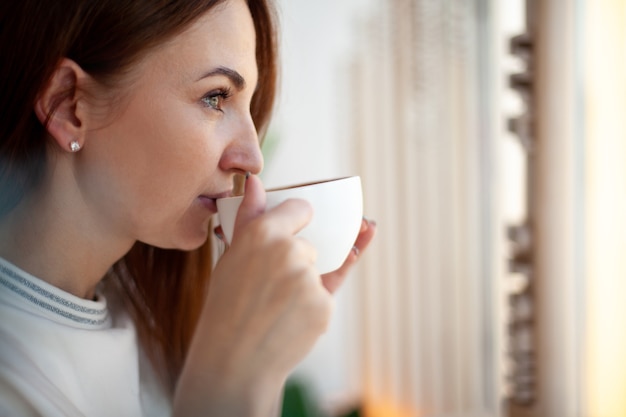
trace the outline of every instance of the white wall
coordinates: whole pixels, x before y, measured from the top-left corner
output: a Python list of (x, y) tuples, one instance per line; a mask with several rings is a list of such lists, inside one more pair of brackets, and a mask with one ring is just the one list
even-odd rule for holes
[(345, 144), (340, 134), (341, 122), (336, 97), (345, 86), (340, 85), (340, 69), (352, 42), (351, 35), (353, 27), (359, 16), (366, 14), (370, 0), (278, 0), (278, 6), (281, 26), (282, 50), (282, 88), (271, 134), (278, 135), (279, 142), (276, 152), (268, 158), (263, 178), (268, 187), (343, 175), (353, 174), (345, 162)]

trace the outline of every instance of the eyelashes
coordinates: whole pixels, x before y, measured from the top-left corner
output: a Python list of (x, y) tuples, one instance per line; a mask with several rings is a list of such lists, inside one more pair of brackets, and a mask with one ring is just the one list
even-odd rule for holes
[(221, 88), (216, 90), (211, 91), (201, 98), (202, 103), (207, 107), (218, 111), (222, 111), (223, 102), (232, 96), (230, 88)]

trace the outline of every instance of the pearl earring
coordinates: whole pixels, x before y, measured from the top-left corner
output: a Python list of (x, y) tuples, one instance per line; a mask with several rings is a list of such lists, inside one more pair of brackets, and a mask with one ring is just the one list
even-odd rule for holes
[(81, 148), (81, 146), (79, 142), (75, 140), (70, 142), (70, 149), (72, 152), (76, 152), (80, 150)]

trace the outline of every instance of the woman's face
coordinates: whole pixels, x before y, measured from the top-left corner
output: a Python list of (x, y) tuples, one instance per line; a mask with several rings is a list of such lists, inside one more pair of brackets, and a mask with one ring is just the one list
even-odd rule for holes
[(123, 238), (129, 238), (164, 248), (192, 249), (202, 244), (207, 238), (209, 218), (216, 212), (215, 198), (230, 194), (235, 173), (260, 172), (263, 163), (256, 132), (250, 113), (250, 103), (257, 81), (254, 26), (247, 6), (243, 0), (230, 0), (213, 9), (185, 31), (146, 56), (129, 74), (129, 87), (121, 93), (115, 109), (94, 128), (88, 130), (83, 149), (79, 153), (77, 179), (85, 200), (101, 226)]

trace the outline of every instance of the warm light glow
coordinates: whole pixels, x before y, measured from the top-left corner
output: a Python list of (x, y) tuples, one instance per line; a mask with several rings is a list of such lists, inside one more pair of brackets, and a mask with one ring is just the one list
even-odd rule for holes
[(583, 379), (586, 395), (586, 417), (620, 417), (626, 415), (626, 330), (622, 322), (626, 316), (626, 63), (626, 3), (622, 0), (587, 0), (585, 4), (586, 45), (584, 58), (586, 65), (585, 90), (587, 103), (586, 116), (586, 139), (587, 225), (587, 307), (586, 374)]
[(390, 401), (366, 401), (363, 410), (364, 417), (419, 417), (425, 414), (415, 411), (406, 410)]

